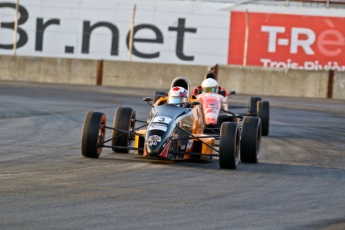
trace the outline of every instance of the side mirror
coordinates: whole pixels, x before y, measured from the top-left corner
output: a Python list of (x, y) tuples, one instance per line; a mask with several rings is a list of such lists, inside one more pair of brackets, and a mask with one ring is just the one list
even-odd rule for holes
[(191, 106), (201, 105), (200, 104), (200, 102), (196, 101), (192, 102), (191, 101)]
[(143, 101), (148, 102), (150, 102), (154, 100), (150, 97), (145, 97), (144, 96)]

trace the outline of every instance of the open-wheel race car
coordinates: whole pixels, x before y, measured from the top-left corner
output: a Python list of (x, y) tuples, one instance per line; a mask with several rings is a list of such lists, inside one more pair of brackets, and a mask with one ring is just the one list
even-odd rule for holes
[[(202, 93), (195, 96), (201, 102), (202, 106), (205, 126), (205, 132), (217, 132), (220, 128), (222, 123), (228, 121), (241, 123), (245, 117), (251, 116), (254, 117), (259, 117), (261, 121), (262, 131), (262, 136), (268, 136), (269, 133), (270, 109), (269, 101), (264, 100), (263, 101), (261, 97), (255, 96), (250, 97), (249, 101), (248, 106), (240, 106), (228, 105), (228, 98), (223, 96), (216, 93)], [(242, 112), (233, 112), (236, 110), (241, 108)], [(235, 91), (231, 91), (230, 94), (235, 94)], [(247, 111), (243, 111), (244, 108)]]
[[(230, 121), (226, 121), (221, 124), (218, 133), (204, 134), (205, 127), (202, 109), (201, 105), (194, 95), (190, 96), (187, 106), (182, 106), (178, 103), (172, 104), (168, 103), (168, 94), (158, 98), (158, 100), (152, 105), (153, 98), (147, 96), (143, 100), (152, 107), (147, 120), (144, 121), (136, 119), (136, 113), (134, 109), (129, 107), (118, 107), (115, 113), (113, 125), (111, 127), (106, 125), (106, 114), (96, 111), (89, 111), (86, 116), (83, 127), (81, 145), (81, 152), (83, 156), (93, 158), (98, 158), (101, 154), (103, 148), (111, 148), (114, 152), (129, 153), (132, 149), (137, 154), (147, 158), (174, 160), (180, 160), (219, 157), (219, 167), (229, 169), (236, 169), (239, 161), (247, 163), (257, 163), (259, 160), (259, 155), (261, 140), (261, 118), (254, 116), (244, 116), (241, 123)], [(188, 78), (180, 77), (173, 80), (171, 87), (182, 87), (190, 92), (192, 87)], [(112, 130), (112, 134), (110, 139), (106, 140), (106, 129)]]

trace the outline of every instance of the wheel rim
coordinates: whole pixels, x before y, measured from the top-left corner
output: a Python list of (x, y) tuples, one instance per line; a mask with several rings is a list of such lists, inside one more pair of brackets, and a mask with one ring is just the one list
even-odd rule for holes
[[(130, 132), (134, 132), (135, 130), (135, 118), (136, 117), (132, 116), (129, 130)], [(135, 135), (128, 134), (128, 143), (127, 145), (129, 146), (132, 140), (133, 141), (135, 139)]]
[(260, 149), (261, 141), (261, 137), (262, 127), (260, 122), (258, 130), (258, 135), (257, 133), (258, 137), (256, 145), (256, 149), (257, 151), (256, 154), (258, 160), (259, 158)]
[(236, 144), (235, 157), (235, 161), (236, 165), (238, 165), (239, 159), (240, 143), (240, 134), (239, 129), (236, 134), (237, 138), (236, 136)]
[(98, 146), (97, 150), (98, 154), (101, 154), (103, 146), (102, 147), (105, 137), (105, 133), (104, 120), (102, 119), (98, 133)]

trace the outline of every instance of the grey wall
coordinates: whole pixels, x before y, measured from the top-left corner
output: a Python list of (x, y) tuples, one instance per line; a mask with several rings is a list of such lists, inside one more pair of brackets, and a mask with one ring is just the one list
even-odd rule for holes
[[(187, 65), (167, 64), (136, 62), (114, 61), (103, 61), (102, 73), (96, 70), (101, 62), (96, 60), (76, 59), (48, 58), (42, 57), (27, 57), (0, 55), (0, 80), (29, 81), (36, 82), (59, 83), (93, 85), (97, 85), (97, 73), (102, 80), (101, 84), (107, 86), (116, 86), (146, 88), (161, 90), (169, 89), (172, 80), (177, 77), (184, 76), (190, 79), (193, 86), (200, 85), (208, 68), (207, 66)], [(332, 92), (332, 98), (337, 99), (345, 99), (345, 72), (334, 72), (333, 84), (329, 86), (329, 71), (292, 70), (263, 68), (259, 67), (249, 67), (222, 65), (218, 67), (218, 78), (219, 84), (229, 90), (234, 90), (238, 93), (243, 94), (284, 96), (303, 97), (326, 98), (330, 89)]]
[(227, 66), (219, 66), (218, 73), (219, 84), (229, 90), (234, 90), (239, 93), (247, 94), (268, 95), (287, 96), (306, 97), (327, 98), (328, 76), (328, 71), (310, 71), (304, 70), (282, 69), (269, 68), (251, 67), (231, 66)]
[(93, 60), (69, 59), (55, 58), (8, 56), (0, 56), (0, 79), (5, 80), (30, 81), (36, 82), (59, 83), (84, 84), (92, 85), (96, 83), (97, 61)]
[(182, 76), (189, 78), (193, 86), (200, 84), (208, 68), (204, 66), (190, 65), (162, 64), (152, 63), (137, 62), (116, 61), (104, 61), (103, 78), (103, 85), (115, 86), (136, 87), (142, 88), (163, 89), (169, 89), (172, 81), (174, 78)]
[(336, 99), (345, 99), (345, 73), (344, 71), (342, 72), (335, 72), (334, 78), (333, 89), (333, 98)]

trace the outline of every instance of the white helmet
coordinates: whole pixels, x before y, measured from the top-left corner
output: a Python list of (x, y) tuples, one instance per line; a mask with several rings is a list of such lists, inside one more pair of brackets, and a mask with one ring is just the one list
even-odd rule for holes
[(183, 103), (188, 101), (189, 95), (188, 91), (182, 87), (176, 86), (171, 89), (170, 90), (168, 96), (168, 104), (178, 104)]
[(218, 89), (218, 84), (216, 80), (212, 78), (209, 78), (205, 79), (202, 83), (201, 88), (202, 86), (202, 92), (207, 93), (217, 93)]

